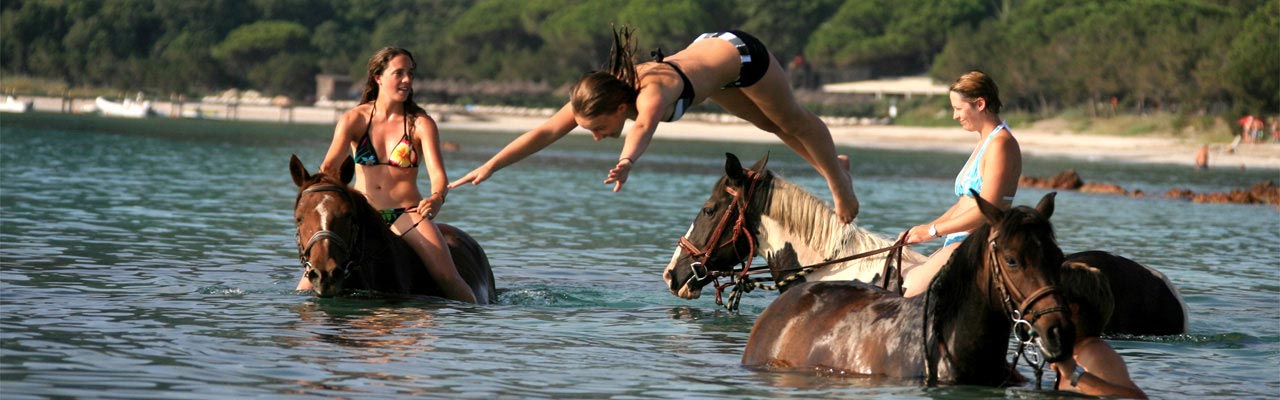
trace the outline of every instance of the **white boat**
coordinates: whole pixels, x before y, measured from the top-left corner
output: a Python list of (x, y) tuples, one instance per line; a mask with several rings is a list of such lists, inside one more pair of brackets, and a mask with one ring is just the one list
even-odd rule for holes
[(32, 100), (30, 99), (20, 101), (13, 96), (7, 96), (4, 102), (0, 104), (0, 112), (24, 113), (32, 110)]
[(145, 118), (153, 114), (150, 101), (137, 102), (127, 99), (120, 103), (109, 101), (102, 97), (96, 97), (95, 102), (98, 109), (103, 115), (133, 118)]

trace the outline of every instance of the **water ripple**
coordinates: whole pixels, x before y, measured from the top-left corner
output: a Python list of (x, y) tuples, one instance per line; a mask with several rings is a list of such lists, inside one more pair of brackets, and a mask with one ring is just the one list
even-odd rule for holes
[[(249, 397), (328, 398), (555, 398), (578, 397), (663, 398), (990, 397), (1055, 398), (1026, 388), (919, 387), (914, 383), (810, 371), (781, 373), (746, 370), (738, 365), (752, 324), (776, 294), (753, 292), (743, 300), (741, 313), (727, 313), (706, 297), (690, 302), (669, 295), (660, 272), (721, 170), (726, 149), (751, 160), (771, 150), (773, 168), (825, 198), (826, 186), (807, 164), (779, 145), (655, 141), (621, 194), (600, 183), (617, 150), (572, 135), (546, 151), (505, 169), (481, 186), (454, 189), (439, 219), (463, 228), (484, 245), (499, 285), (498, 305), (474, 306), (435, 298), (391, 297), (369, 293), (323, 300), (293, 290), (299, 274), (290, 208), (297, 190), (287, 175), (289, 154), (296, 153), (310, 166), (317, 165), (332, 128), (173, 120), (129, 121), (34, 115), (5, 118), (0, 175), (0, 358), (5, 398), (91, 397), (164, 398)], [(1126, 359), (1134, 379), (1154, 397), (1272, 397), (1280, 388), (1273, 366), (1280, 364), (1280, 234), (1280, 213), (1265, 207), (1196, 204), (1153, 198), (1142, 199), (1060, 192), (1053, 221), (1064, 251), (1107, 250), (1161, 270), (1178, 285), (1190, 309), (1191, 333), (1176, 336), (1107, 338)], [(949, 181), (963, 156), (851, 149), (859, 170), (860, 225), (890, 236), (935, 215), (950, 204)], [(1221, 190), (1269, 176), (1267, 172), (1199, 175), (1163, 167), (1069, 164), (1083, 174), (1130, 187), (1157, 188), (1183, 184), (1201, 190)], [(481, 162), (511, 139), (510, 135), (443, 132), (464, 148), (445, 157), (456, 176)], [(1028, 159), (1027, 171), (1039, 173), (1067, 166), (1060, 161)], [(1022, 190), (1015, 204), (1033, 204), (1045, 191)], [(64, 151), (68, 142), (78, 143), (75, 155)]]

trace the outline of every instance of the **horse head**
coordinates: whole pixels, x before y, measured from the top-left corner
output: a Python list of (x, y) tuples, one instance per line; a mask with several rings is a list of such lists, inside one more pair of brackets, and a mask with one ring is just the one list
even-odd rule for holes
[(988, 270), (991, 300), (1002, 305), (1002, 309), (1013, 321), (1015, 333), (1023, 343), (1037, 342), (1048, 361), (1055, 361), (1072, 356), (1075, 330), (1067, 303), (1056, 285), (1061, 274), (1064, 256), (1057, 244), (1049, 218), (1053, 214), (1055, 193), (1046, 194), (1035, 208), (1020, 206), (1004, 210), (986, 201), (973, 191), (973, 197), (990, 227), (985, 244), (973, 243), (984, 247), (983, 269)]
[(752, 211), (754, 191), (768, 177), (765, 169), (768, 159), (767, 155), (749, 169), (743, 168), (737, 157), (726, 152), (725, 176), (721, 178), (713, 188), (710, 198), (706, 201), (687, 232), (681, 239), (671, 261), (664, 271), (663, 278), (673, 294), (686, 299), (697, 299), (701, 294), (701, 289), (717, 277), (731, 274), (735, 265), (748, 261), (754, 256), (754, 232), (759, 213)]
[(321, 172), (311, 175), (295, 155), (290, 160), (290, 173), (299, 190), (295, 205), (294, 217), (297, 228), (297, 239), (300, 261), (304, 268), (304, 276), (311, 282), (315, 294), (322, 297), (334, 296), (343, 290), (344, 282), (352, 272), (354, 260), (353, 253), (359, 233), (356, 215), (358, 208), (355, 197), (360, 195), (347, 187), (354, 174), (354, 164), (352, 158), (344, 158), (339, 178)]

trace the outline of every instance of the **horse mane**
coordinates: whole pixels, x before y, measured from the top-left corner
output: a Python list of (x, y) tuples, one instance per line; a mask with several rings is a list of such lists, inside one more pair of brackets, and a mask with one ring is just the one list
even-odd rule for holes
[(929, 299), (927, 313), (930, 319), (929, 324), (935, 334), (929, 341), (944, 340), (937, 333), (945, 328), (944, 323), (955, 318), (959, 312), (963, 303), (971, 300), (970, 295), (976, 287), (974, 284), (979, 267), (983, 264), (984, 249), (990, 237), (990, 225), (986, 223), (972, 231), (969, 237), (965, 239), (953, 253), (946, 263), (937, 273), (929, 286), (927, 295)]
[[(844, 224), (825, 202), (802, 187), (784, 179), (774, 173), (769, 172), (762, 183), (761, 192), (755, 198), (756, 203), (751, 206), (760, 210), (761, 215), (779, 220), (781, 225), (794, 237), (803, 240), (808, 247), (826, 250), (828, 259), (834, 259), (844, 255), (891, 246), (892, 242), (854, 224)], [(854, 268), (861, 270), (867, 268), (879, 268), (883, 266), (883, 256), (876, 256), (852, 261)], [(922, 258), (911, 262), (916, 263), (923, 262)]]

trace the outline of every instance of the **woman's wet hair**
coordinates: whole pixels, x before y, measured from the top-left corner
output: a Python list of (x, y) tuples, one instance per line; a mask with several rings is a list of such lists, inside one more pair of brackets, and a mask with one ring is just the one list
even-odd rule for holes
[(999, 114), (1002, 104), (999, 98), (999, 93), (998, 88), (994, 80), (988, 75), (980, 70), (973, 70), (962, 75), (950, 86), (949, 90), (958, 93), (973, 102), (980, 98), (986, 100), (986, 109), (993, 114)]
[[(384, 47), (376, 52), (369, 60), (367, 66), (366, 84), (359, 103), (362, 104), (376, 100), (379, 93), (379, 88), (375, 77), (379, 76), (384, 73), (391, 60), (398, 56), (403, 55), (407, 56), (411, 62), (410, 71), (416, 70), (417, 63), (412, 54), (406, 49), (394, 47)], [(413, 100), (413, 92), (410, 87), (409, 97), (404, 104), (406, 115), (426, 114), (425, 110), (416, 104)]]
[(1078, 304), (1080, 314), (1076, 328), (1086, 336), (1099, 336), (1112, 316), (1114, 309), (1114, 297), (1107, 278), (1101, 271), (1084, 264), (1071, 262), (1064, 264), (1058, 285), (1068, 302)]
[(613, 28), (613, 42), (606, 70), (588, 72), (574, 84), (570, 91), (570, 102), (576, 114), (587, 117), (592, 117), (615, 111), (621, 104), (634, 104), (638, 93), (636, 88), (637, 76), (635, 61), (636, 44), (632, 36), (633, 29), (626, 25)]

